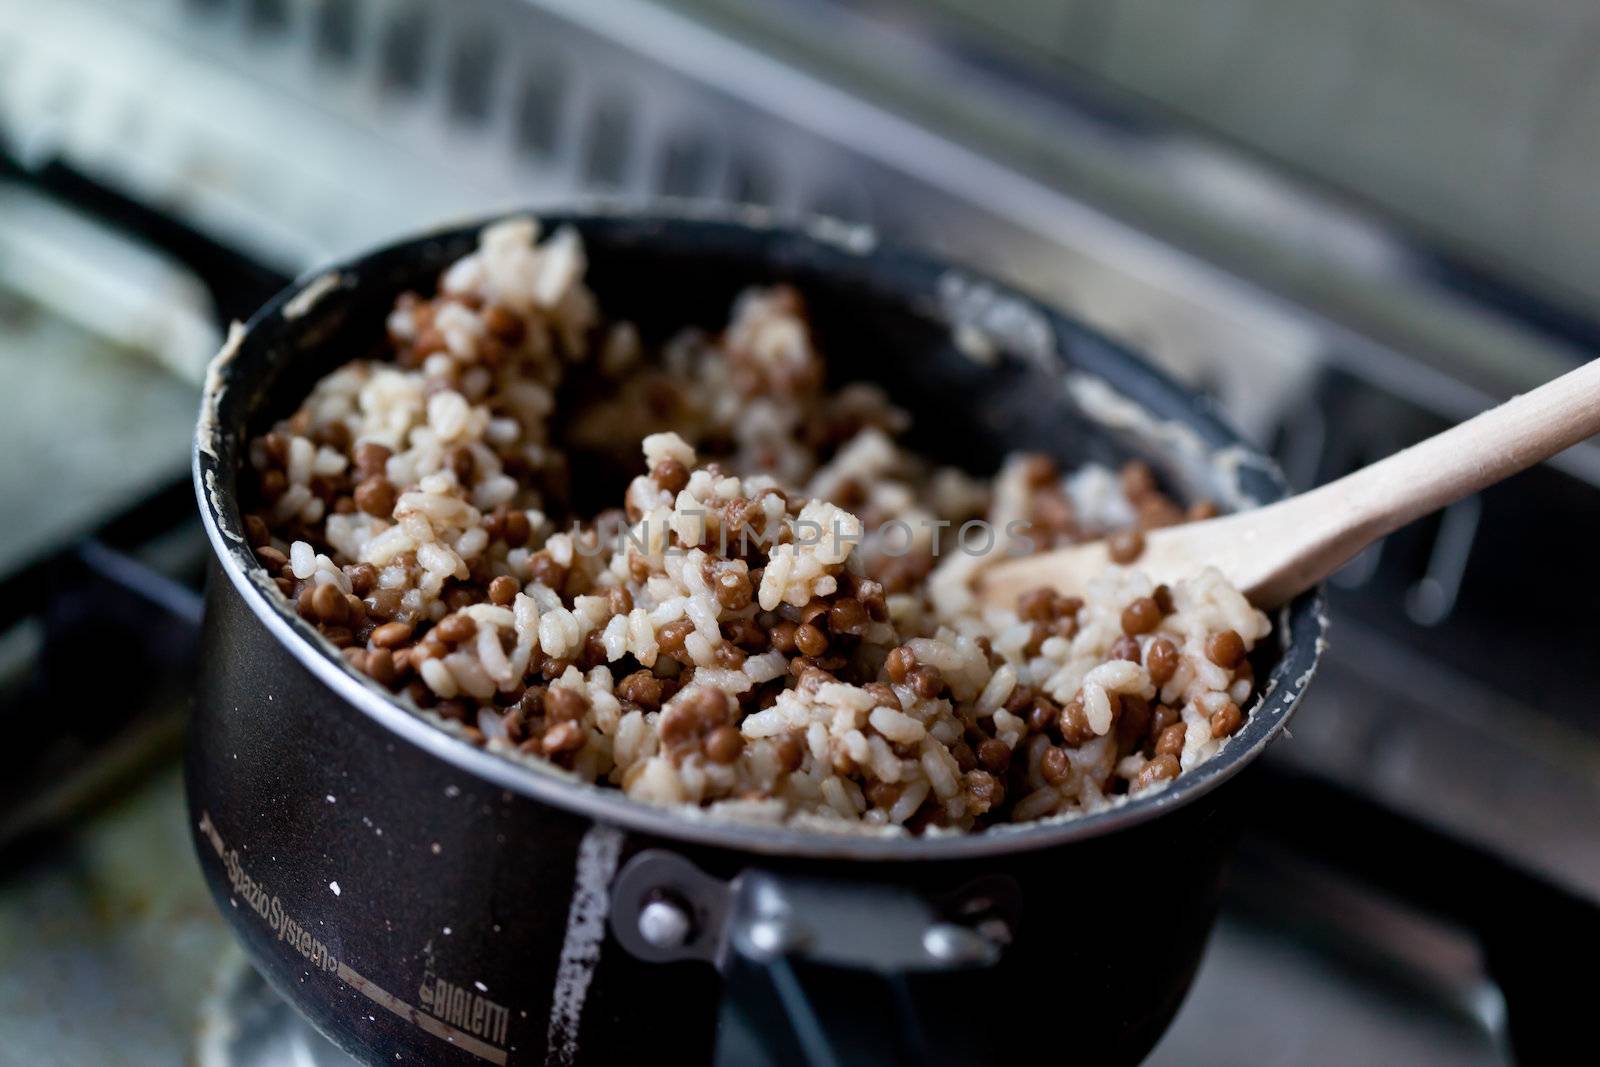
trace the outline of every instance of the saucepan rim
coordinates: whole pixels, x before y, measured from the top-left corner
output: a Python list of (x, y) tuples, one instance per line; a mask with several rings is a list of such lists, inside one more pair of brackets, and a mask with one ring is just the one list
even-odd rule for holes
[[(914, 836), (825, 831), (759, 824), (648, 805), (606, 788), (484, 750), (428, 720), (349, 668), (340, 655), (279, 596), (271, 596), (250, 573), (264, 574), (248, 545), (236, 496), (237, 462), (243, 445), (227, 436), (248, 424), (255, 410), (232, 410), (258, 396), (247, 388), (271, 323), (292, 330), (316, 301), (336, 299), (376, 264), (426, 257), (428, 246), (463, 241), (497, 219), (527, 215), (547, 226), (573, 224), (602, 257), (606, 242), (690, 242), (702, 236), (735, 243), (774, 266), (804, 258), (809, 270), (840, 270), (917, 313), (936, 316), (950, 329), (950, 279), (962, 293), (982, 292), (990, 308), (997, 299), (1034, 329), (1047, 326), (1045, 358), (1071, 363), (1074, 372), (1103, 380), (1114, 371), (1116, 393), (1181, 425), (1215, 454), (1229, 452), (1261, 502), (1284, 495), (1284, 481), (1272, 461), (1249, 446), (1198, 398), (1133, 352), (1062, 312), (975, 271), (878, 240), (870, 231), (825, 219), (779, 222), (763, 211), (653, 205), (649, 211), (590, 204), (577, 211), (532, 210), (501, 213), (389, 244), (308, 274), (271, 299), (241, 328), (236, 326), (208, 370), (191, 469), (206, 534), (229, 582), (270, 634), (337, 697), (390, 732), (477, 779), (582, 816), (656, 837), (755, 854), (874, 861), (958, 860), (1060, 846), (1139, 825), (1197, 800), (1241, 771), (1282, 731), (1318, 665), (1328, 623), (1320, 588), (1304, 594), (1278, 613), (1273, 626), (1282, 650), (1251, 705), (1246, 725), (1211, 760), (1181, 775), (1159, 793), (1129, 799), (1091, 814), (997, 827), (977, 833)], [(1017, 337), (990, 338), (1007, 352)]]

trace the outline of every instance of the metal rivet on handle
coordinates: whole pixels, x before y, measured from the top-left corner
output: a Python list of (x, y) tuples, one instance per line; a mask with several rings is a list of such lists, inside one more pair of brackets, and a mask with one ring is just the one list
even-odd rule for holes
[(612, 883), (609, 922), (614, 935), (629, 954), (652, 963), (694, 959), (715, 964), (721, 944), (731, 892), (726, 882), (707, 875), (679, 855), (661, 850), (647, 849), (635, 854), (620, 870)]
[(803, 927), (786, 918), (769, 918), (758, 920), (750, 924), (745, 935), (748, 944), (760, 957), (769, 958), (780, 956), (801, 949), (809, 940), (809, 936)]
[(692, 925), (690, 917), (682, 906), (668, 899), (656, 899), (645, 905), (639, 913), (637, 924), (639, 932), (645, 941), (658, 948), (666, 949), (680, 947), (688, 942)]
[(943, 963), (956, 966), (990, 964), (997, 958), (999, 948), (969, 928), (949, 923), (941, 923), (929, 927), (923, 934), (923, 947), (930, 957)]

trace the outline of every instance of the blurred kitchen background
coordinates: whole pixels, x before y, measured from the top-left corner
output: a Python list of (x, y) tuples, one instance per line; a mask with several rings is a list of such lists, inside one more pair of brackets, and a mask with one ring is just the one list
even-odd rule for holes
[[(734, 200), (836, 216), (976, 263), (1080, 314), (1202, 388), (1302, 486), (1342, 474), (1595, 355), (1600, 338), (1600, 6), (1578, 0), (461, 0), (0, 0), (0, 712), (9, 741), (0, 757), (0, 1065), (340, 1063), (256, 985), (213, 914), (188, 852), (176, 761), (201, 542), (186, 476), (199, 373), (226, 324), (307, 267), (433, 222), (594, 194)], [(1231, 882), (1223, 921), (1189, 1003), (1152, 1063), (1508, 1062), (1507, 1002), (1538, 1004), (1557, 977), (1548, 946), (1600, 909), (1600, 637), (1588, 599), (1600, 583), (1600, 445), (1592, 443), (1387, 539), (1334, 580), (1334, 649), (1293, 729), (1255, 777), (1262, 801)]]

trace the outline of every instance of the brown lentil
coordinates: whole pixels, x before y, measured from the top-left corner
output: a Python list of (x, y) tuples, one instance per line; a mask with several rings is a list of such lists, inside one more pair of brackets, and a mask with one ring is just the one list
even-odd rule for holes
[(749, 653), (765, 651), (769, 646), (769, 638), (768, 631), (764, 630), (751, 619), (737, 619), (721, 624), (724, 639)]
[(781, 769), (787, 773), (792, 773), (800, 768), (803, 760), (804, 752), (802, 744), (794, 737), (785, 735), (774, 742), (774, 754)]
[(903, 790), (899, 784), (885, 782), (875, 779), (867, 784), (863, 789), (864, 796), (871, 807), (886, 810), (892, 807), (899, 798)]
[(1175, 645), (1165, 638), (1156, 638), (1145, 651), (1145, 665), (1152, 681), (1158, 688), (1165, 685), (1175, 674), (1179, 663), (1179, 656)]
[(976, 755), (979, 764), (987, 770), (996, 774), (1003, 773), (1009, 766), (1011, 759), (1011, 750), (1004, 742), (996, 738), (989, 738), (977, 746)]
[(1157, 739), (1162, 731), (1174, 722), (1180, 721), (1181, 716), (1178, 710), (1170, 706), (1157, 704), (1153, 709), (1150, 727), (1150, 736)]
[(316, 586), (311, 599), (311, 609), (315, 616), (325, 624), (335, 626), (343, 625), (347, 621), (349, 613), (349, 606), (344, 594), (334, 583), (330, 582)]
[(1136, 501), (1158, 491), (1155, 475), (1149, 464), (1141, 460), (1131, 460), (1124, 464), (1120, 472), (1121, 485), (1125, 496), (1132, 501)]
[(1144, 550), (1144, 539), (1142, 533), (1135, 529), (1117, 531), (1107, 539), (1107, 548), (1109, 557), (1115, 564), (1128, 565), (1137, 560)]
[(658, 709), (662, 699), (663, 683), (648, 670), (639, 670), (625, 677), (617, 686), (617, 694), (623, 699), (647, 711)]
[(490, 583), (487, 591), (490, 601), (496, 605), (505, 606), (512, 604), (520, 590), (517, 580), (509, 575), (501, 575), (494, 578)]
[(1236, 631), (1230, 629), (1213, 634), (1207, 638), (1205, 647), (1207, 656), (1213, 663), (1227, 669), (1233, 669), (1244, 656), (1245, 650), (1242, 639)]
[(432, 632), (439, 640), (452, 645), (461, 644), (476, 635), (477, 626), (472, 617), (464, 614), (456, 613), (447, 616), (438, 623)]
[[(885, 662), (885, 669), (892, 682), (901, 683), (905, 682), (917, 665), (916, 657), (908, 646), (898, 646), (889, 652)], [(774, 647), (778, 647), (776, 640), (774, 640)]]
[(392, 686), (399, 676), (393, 654), (386, 648), (376, 648), (366, 654), (363, 666), (364, 671), (376, 681), (385, 686)]
[(1055, 590), (1047, 587), (1042, 587), (1022, 594), (1018, 599), (1017, 614), (1020, 619), (1035, 621), (1049, 621), (1053, 616), (1052, 606), (1056, 596)]
[(721, 725), (712, 730), (705, 740), (704, 749), (706, 755), (712, 762), (727, 765), (737, 760), (744, 747), (744, 738), (736, 727), (729, 725)]
[(395, 621), (382, 624), (374, 629), (369, 639), (374, 646), (381, 648), (394, 649), (404, 644), (411, 636), (414, 628), (408, 623)]
[(891, 686), (880, 682), (867, 683), (863, 688), (875, 698), (875, 706), (885, 706), (897, 711), (904, 710), (901, 701)]
[(1209, 722), (1211, 733), (1214, 738), (1220, 738), (1230, 736), (1238, 729), (1242, 721), (1242, 713), (1236, 704), (1230, 701), (1226, 703), (1218, 710), (1211, 715)]
[(1155, 600), (1150, 597), (1141, 597), (1136, 599), (1125, 608), (1121, 617), (1121, 625), (1126, 634), (1134, 636), (1151, 632), (1160, 624), (1163, 615)]
[(689, 634), (694, 630), (694, 623), (687, 619), (678, 619), (659, 628), (656, 636), (659, 649), (663, 652), (676, 658), (686, 655), (684, 643)]
[(390, 518), (398, 500), (398, 494), (394, 485), (381, 475), (375, 475), (360, 482), (355, 488), (353, 496), (356, 506), (363, 512), (377, 517)]
[(809, 656), (820, 656), (827, 650), (828, 640), (823, 631), (811, 623), (807, 623), (798, 627), (795, 633), (794, 640), (796, 645), (803, 654)]
[(522, 319), (512, 312), (498, 304), (489, 304), (483, 309), (482, 316), (486, 330), (494, 337), (508, 344), (515, 344), (522, 339), (525, 329)]
[(1050, 747), (1041, 758), (1040, 771), (1042, 776), (1049, 785), (1059, 786), (1071, 777), (1071, 763), (1067, 752), (1062, 748)]
[(842, 598), (834, 603), (828, 613), (828, 625), (831, 633), (858, 636), (865, 634), (869, 621), (867, 610), (858, 599)]
[(525, 512), (512, 510), (506, 516), (501, 530), (504, 541), (511, 547), (521, 547), (526, 546), (532, 535), (532, 526)]
[(938, 697), (945, 687), (945, 682), (939, 670), (931, 666), (917, 666), (907, 677), (908, 683), (916, 694), (923, 699), (932, 699)]
[(1118, 694), (1117, 703), (1119, 711), (1116, 721), (1116, 733), (1120, 748), (1125, 752), (1141, 746), (1142, 739), (1148, 728), (1152, 715), (1150, 703), (1140, 695), (1131, 693)]
[(679, 694), (662, 711), (658, 726), (663, 747), (674, 761), (679, 761), (691, 751), (701, 749), (706, 736), (728, 720), (728, 698), (719, 690), (701, 686), (695, 686)]
[(1081, 695), (1076, 695), (1063, 706), (1058, 720), (1060, 732), (1063, 740), (1068, 746), (1076, 747), (1085, 743), (1096, 736), (1087, 719)]
[(1004, 787), (995, 775), (982, 770), (966, 771), (963, 782), (964, 790), (976, 814), (984, 814), (997, 807), (1003, 802), (1005, 793)]
[(246, 541), (254, 548), (258, 549), (270, 543), (271, 535), (269, 528), (265, 520), (253, 513), (245, 515)]
[(828, 624), (829, 602), (821, 598), (812, 598), (800, 611), (801, 623), (813, 625), (825, 630)]
[(274, 503), (281, 497), (288, 487), (287, 479), (283, 471), (275, 468), (263, 472), (260, 479), (259, 488), (262, 499), (269, 504)]
[(575, 689), (565, 686), (552, 686), (546, 692), (544, 698), (544, 706), (546, 717), (553, 722), (579, 721), (589, 709), (590, 704), (588, 698)]
[(866, 611), (870, 620), (876, 622), (888, 621), (889, 615), (884, 587), (881, 583), (870, 579), (856, 579), (854, 583), (854, 594)]
[(666, 491), (677, 494), (687, 487), (690, 473), (682, 462), (674, 458), (668, 458), (657, 464), (650, 476)]
[(363, 480), (385, 474), (386, 466), (392, 455), (391, 450), (380, 443), (368, 441), (357, 446), (354, 453), (354, 460), (356, 472)]
[(1045, 697), (1040, 696), (1035, 699), (1028, 712), (1027, 721), (1030, 730), (1036, 733), (1045, 733), (1057, 720), (1060, 710), (1052, 701)]
[(730, 611), (738, 611), (750, 605), (753, 601), (754, 591), (748, 574), (741, 568), (729, 568), (722, 571), (711, 585), (719, 605)]
[(531, 572), (534, 580), (552, 590), (559, 592), (566, 580), (568, 568), (557, 562), (546, 550), (534, 554), (530, 561)]
[(376, 587), (378, 579), (377, 569), (373, 565), (366, 563), (360, 563), (343, 569), (350, 581), (353, 593), (359, 597), (365, 597)]
[(820, 686), (837, 680), (834, 675), (818, 667), (815, 661), (807, 657), (798, 657), (792, 662), (791, 672), (799, 680), (799, 688), (805, 691), (814, 693)]
[(583, 746), (585, 738), (584, 730), (576, 721), (560, 721), (546, 730), (541, 743), (542, 750), (547, 754), (552, 754), (573, 751)]
[(1171, 755), (1162, 754), (1155, 757), (1141, 769), (1134, 783), (1134, 790), (1145, 789), (1157, 783), (1175, 778), (1179, 773), (1181, 768), (1177, 759)]
[(1051, 482), (1057, 477), (1058, 469), (1054, 461), (1047, 455), (1040, 453), (1030, 453), (1022, 458), (1022, 475), (1025, 482), (1032, 488), (1039, 488)]
[(798, 626), (790, 620), (783, 620), (773, 626), (769, 633), (771, 647), (775, 650), (787, 655), (794, 653), (797, 648), (797, 636)]
[(268, 462), (272, 467), (281, 468), (286, 464), (288, 455), (289, 443), (286, 435), (277, 431), (271, 431), (262, 436), (261, 441)]

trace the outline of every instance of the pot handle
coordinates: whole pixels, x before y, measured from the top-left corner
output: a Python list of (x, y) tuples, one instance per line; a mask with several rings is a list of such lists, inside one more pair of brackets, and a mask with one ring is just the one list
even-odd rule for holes
[(698, 959), (715, 964), (725, 979), (716, 1060), (727, 1067), (844, 1067), (891, 1064), (974, 1064), (986, 1060), (984, 1013), (973, 1010), (983, 972), (999, 964), (1016, 925), (1020, 894), (1011, 878), (984, 877), (936, 900), (891, 883), (841, 880), (749, 869), (729, 883), (710, 877), (674, 853), (651, 850), (633, 856), (614, 886), (611, 920), (614, 933), (630, 953), (651, 961)]

